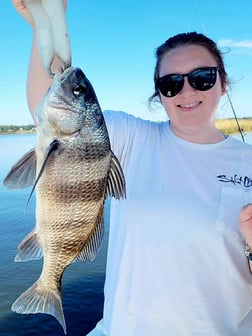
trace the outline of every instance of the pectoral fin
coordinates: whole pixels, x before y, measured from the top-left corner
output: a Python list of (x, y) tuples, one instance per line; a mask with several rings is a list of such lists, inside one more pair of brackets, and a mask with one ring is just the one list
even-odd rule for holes
[(30, 186), (34, 183), (36, 175), (36, 154), (34, 149), (33, 149), (28, 152), (13, 166), (8, 174), (5, 178), (3, 182), (4, 186), (9, 189), (22, 189)]
[(124, 175), (120, 164), (117, 158), (114, 154), (115, 153), (111, 152), (112, 156), (111, 160), (111, 164), (108, 177), (107, 194), (117, 199), (122, 199), (126, 198), (126, 187)]
[(29, 202), (37, 184), (40, 178), (41, 177), (44, 170), (47, 162), (52, 153), (56, 151), (58, 148), (60, 144), (60, 142), (56, 139), (52, 141), (52, 142), (49, 146), (47, 154), (43, 163), (37, 176), (36, 180), (34, 184), (27, 202), (27, 206)]

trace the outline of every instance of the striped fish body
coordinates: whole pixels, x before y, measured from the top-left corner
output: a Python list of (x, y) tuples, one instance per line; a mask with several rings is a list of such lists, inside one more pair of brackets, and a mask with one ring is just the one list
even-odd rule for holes
[(13, 303), (12, 310), (22, 314), (33, 313), (46, 313), (52, 315), (60, 322), (66, 334), (66, 328), (61, 299), (61, 279), (64, 271), (69, 264), (75, 260), (90, 261), (94, 259), (100, 247), (104, 230), (103, 225), (103, 217), (104, 203), (107, 195), (120, 199), (126, 196), (124, 176), (119, 162), (111, 150), (107, 129), (97, 98), (91, 84), (79, 68), (69, 68), (62, 74), (56, 75), (50, 89), (36, 110), (37, 130), (37, 142), (36, 149), (28, 152), (14, 165), (4, 181), (4, 185), (8, 188), (24, 188), (33, 183), (33, 187), (36, 191), (36, 228), (19, 244), (16, 261), (24, 261), (44, 257), (42, 270), (40, 278)]
[[(95, 256), (100, 245), (103, 232), (103, 210), (106, 193), (106, 189), (111, 159), (111, 155), (108, 142), (106, 141), (87, 146), (86, 140), (81, 137), (76, 137), (72, 142), (68, 143), (65, 147), (61, 146), (49, 158), (43, 173), (37, 185), (36, 192), (36, 234), (39, 244), (43, 247), (44, 257), (43, 273), (42, 271), (43, 281), (49, 286), (56, 287), (56, 282), (60, 282), (64, 269), (75, 259), (91, 261)], [(90, 240), (90, 246), (84, 246)], [(93, 233), (94, 233), (93, 239), (89, 240)]]

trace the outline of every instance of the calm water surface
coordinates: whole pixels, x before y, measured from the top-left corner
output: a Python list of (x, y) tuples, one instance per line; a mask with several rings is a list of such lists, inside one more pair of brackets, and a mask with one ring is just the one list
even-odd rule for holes
[[(11, 307), (12, 302), (38, 278), (41, 271), (42, 260), (19, 263), (15, 263), (16, 247), (25, 236), (31, 231), (35, 223), (34, 215), (35, 203), (34, 196), (25, 212), (26, 203), (31, 189), (17, 190), (7, 190), (2, 187), (2, 181), (13, 164), (28, 150), (35, 145), (35, 135), (7, 135), (0, 137), (0, 155), (1, 159), (0, 174), (0, 216), (1, 220), (0, 229), (0, 301), (0, 336), (22, 336), (47, 335), (60, 336), (64, 335), (62, 328), (54, 318), (45, 314), (24, 315), (13, 313)], [(75, 263), (68, 267), (63, 276), (63, 304), (68, 336), (85, 336), (95, 325), (102, 315), (103, 299), (103, 291), (105, 268), (108, 228), (109, 205), (107, 202), (105, 214), (106, 231), (101, 250), (93, 263)], [(252, 143), (252, 132), (245, 137), (247, 143)]]
[[(25, 211), (26, 203), (31, 189), (17, 190), (7, 190), (3, 188), (2, 182), (10, 168), (23, 154), (34, 146), (36, 139), (35, 135), (6, 135), (0, 137), (0, 155), (1, 159), (0, 174), (0, 270), (0, 336), (21, 336), (47, 335), (60, 336), (64, 335), (63, 329), (54, 318), (46, 314), (35, 314), (23, 315), (12, 312), (11, 308), (12, 302), (39, 277), (43, 260), (15, 263), (16, 247), (35, 225), (34, 213), (35, 209), (35, 201), (34, 196)], [(109, 211), (109, 205), (107, 202), (105, 213), (106, 231), (101, 250), (93, 263), (74, 263), (67, 268), (63, 275), (62, 288), (63, 306), (67, 328), (67, 336), (85, 336), (96, 324), (102, 315), (103, 301), (103, 290), (105, 270), (107, 239), (107, 227)]]

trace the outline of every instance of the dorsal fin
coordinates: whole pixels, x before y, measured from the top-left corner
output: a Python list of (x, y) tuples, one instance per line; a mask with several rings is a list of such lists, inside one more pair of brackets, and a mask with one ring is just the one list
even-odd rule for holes
[(117, 199), (122, 199), (126, 198), (126, 187), (124, 175), (120, 164), (117, 158), (111, 150), (112, 157), (111, 155), (111, 164), (108, 176), (107, 194), (112, 197), (116, 198)]

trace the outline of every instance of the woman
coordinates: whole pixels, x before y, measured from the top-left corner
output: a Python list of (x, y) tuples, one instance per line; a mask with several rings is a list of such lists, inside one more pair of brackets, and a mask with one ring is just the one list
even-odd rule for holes
[[(169, 122), (157, 123), (139, 119), (124, 113), (104, 112), (113, 150), (121, 162), (126, 177), (127, 197), (126, 201), (112, 201), (105, 292), (104, 317), (89, 335), (130, 336), (159, 336), (163, 335), (182, 336), (186, 335), (243, 336), (252, 335), (252, 278), (249, 258), (245, 254), (246, 241), (252, 247), (252, 186), (252, 147), (226, 136), (215, 127), (215, 115), (221, 96), (225, 94), (228, 81), (221, 54), (214, 42), (205, 36), (194, 32), (173, 36), (157, 49), (157, 61), (154, 78), (155, 92), (151, 98), (160, 100), (169, 118)], [(32, 113), (50, 84), (50, 80), (42, 69), (34, 43), (28, 77), (28, 102)], [(16, 8), (32, 25), (32, 20), (21, 0), (12, 0)]]

